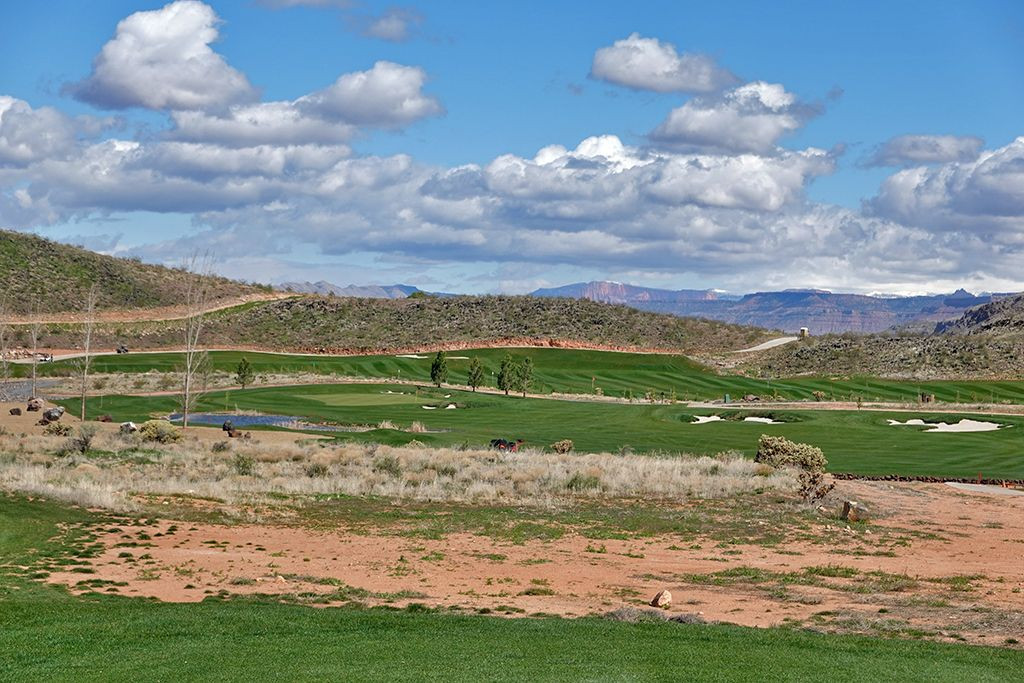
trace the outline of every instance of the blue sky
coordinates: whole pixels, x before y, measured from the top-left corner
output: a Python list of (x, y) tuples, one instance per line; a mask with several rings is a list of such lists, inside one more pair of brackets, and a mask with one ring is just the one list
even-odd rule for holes
[[(216, 244), (223, 273), (259, 280), (318, 279), (363, 283), (400, 280), (451, 291), (521, 291), (576, 279), (611, 278), (658, 286), (746, 289), (808, 285), (855, 291), (939, 291), (962, 285), (975, 289), (1024, 289), (1020, 258), (1024, 187), (1021, 113), (1024, 105), (1024, 6), (1017, 2), (783, 3), (419, 3), (247, 2), (180, 3), (198, 18), (182, 30), (211, 29), (215, 39), (162, 43), (166, 22), (182, 20), (166, 2), (0, 3), (0, 95), (19, 101), (21, 119), (0, 118), (0, 225), (170, 263), (197, 244)], [(256, 103), (287, 102), (337, 132), (248, 142), (186, 131), (174, 112), (224, 121)], [(98, 73), (93, 62), (133, 14), (155, 29), (145, 36), (163, 63), (140, 83), (129, 39)], [(709, 87), (678, 77), (667, 85), (651, 87), (643, 72), (668, 54), (727, 74)], [(162, 97), (192, 50), (214, 65), (214, 78), (181, 84), (192, 99)], [(382, 84), (367, 91), (329, 89), (340, 76), (362, 72)], [(100, 154), (111, 171), (117, 190), (91, 185)], [(64, 146), (25, 140), (65, 125)], [(129, 140), (139, 147), (111, 157), (103, 142)], [(577, 150), (582, 140), (613, 135), (623, 148), (604, 143)], [(217, 77), (248, 81), (227, 97)], [(551, 144), (563, 147), (560, 159), (533, 157)], [(603, 70), (596, 68), (598, 51), (615, 47)], [(645, 61), (620, 65), (629, 50), (643, 52)], [(287, 160), (271, 168), (261, 164), (274, 154)], [(405, 100), (381, 93), (396, 83)], [(376, 63), (400, 65), (391, 72), (373, 70)]]

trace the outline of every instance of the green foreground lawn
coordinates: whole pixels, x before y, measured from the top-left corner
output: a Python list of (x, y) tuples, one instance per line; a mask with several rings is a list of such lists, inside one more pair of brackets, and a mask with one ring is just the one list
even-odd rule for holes
[[(287, 387), (272, 387), (209, 393), (199, 402), (198, 411), (229, 412), (238, 410), (294, 416), (346, 425), (377, 425), (385, 419), (402, 428), (420, 421), (429, 431), (422, 433), (385, 429), (338, 433), (336, 438), (399, 444), (415, 440), (430, 445), (456, 445), (485, 446), (493, 437), (522, 438), (530, 445), (543, 447), (561, 439), (572, 439), (580, 452), (616, 451), (627, 446), (636, 451), (711, 454), (733, 449), (753, 456), (760, 434), (780, 435), (821, 447), (830, 461), (829, 471), (874, 475), (893, 474), (955, 477), (1024, 478), (1024, 417), (967, 418), (992, 420), (1007, 426), (999, 431), (974, 433), (927, 433), (920, 427), (887, 425), (888, 418), (904, 421), (918, 414), (865, 411), (743, 411), (791, 421), (770, 425), (737, 421), (692, 425), (694, 414), (711, 414), (710, 410), (692, 410), (679, 405), (621, 404), (522, 398), (392, 384), (323, 384)], [(152, 415), (168, 415), (177, 409), (177, 397), (104, 396), (89, 400), (89, 415), (109, 413), (117, 420), (143, 420)], [(923, 414), (930, 421), (958, 422), (964, 415)], [(78, 412), (78, 400), (63, 401), (74, 415)], [(445, 410), (453, 402), (458, 408)]]
[[(646, 393), (683, 400), (721, 399), (726, 393), (735, 398), (748, 394), (792, 400), (814, 400), (814, 391), (836, 400), (916, 401), (922, 392), (936, 395), (937, 400), (947, 402), (993, 402), (1024, 403), (1024, 381), (951, 381), (907, 382), (863, 377), (843, 378), (813, 377), (790, 379), (761, 379), (732, 375), (716, 375), (682, 355), (625, 353), (558, 349), (478, 349), (448, 353), (450, 382), (464, 384), (471, 357), (480, 356), (486, 368), (486, 385), (495, 387), (495, 376), (502, 358), (507, 352), (518, 358), (531, 357), (535, 366), (534, 392), (592, 393), (598, 388), (607, 395), (643, 397)], [(432, 353), (417, 354), (424, 358), (408, 358), (391, 355), (341, 357), (294, 356), (249, 352), (210, 352), (213, 368), (232, 373), (243, 356), (251, 362), (257, 374), (306, 372), (394, 380), (428, 381)], [(100, 373), (133, 373), (153, 370), (170, 372), (181, 366), (180, 353), (135, 353), (96, 357), (92, 371)], [(38, 366), (43, 374), (72, 374), (71, 360)], [(14, 370), (23, 376), (28, 370), (25, 365), (17, 365)]]
[(537, 680), (695, 680), (740, 681), (785, 680), (860, 681), (1019, 681), (1024, 654), (1012, 650), (815, 634), (790, 630), (671, 624), (623, 624), (596, 618), (572, 620), (547, 618), (517, 619), (372, 609), (319, 609), (246, 600), (175, 605), (111, 596), (71, 597), (64, 591), (29, 580), (16, 566), (69, 561), (72, 549), (55, 543), (59, 524), (100, 520), (85, 512), (56, 504), (0, 495), (0, 681), (51, 680), (100, 681), (131, 680)]

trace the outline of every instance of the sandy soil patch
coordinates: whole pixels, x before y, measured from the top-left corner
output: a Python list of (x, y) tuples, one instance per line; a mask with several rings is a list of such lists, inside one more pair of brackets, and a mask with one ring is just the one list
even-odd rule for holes
[[(343, 527), (326, 530), (251, 524), (231, 526), (170, 521), (106, 529), (97, 535), (107, 549), (91, 562), (96, 574), (54, 573), (49, 580), (74, 586), (84, 578), (118, 582), (117, 593), (173, 601), (196, 601), (221, 592), (236, 594), (268, 593), (302, 601), (321, 596), (323, 604), (339, 604), (339, 586), (357, 589), (359, 602), (401, 605), (411, 603), (518, 614), (547, 613), (578, 616), (646, 603), (658, 590), (669, 589), (675, 598), (670, 612), (698, 614), (706, 619), (755, 626), (797, 623), (832, 630), (920, 629), (937, 638), (1000, 645), (1024, 630), (1024, 498), (1000, 498), (965, 493), (943, 485), (878, 482), (840, 482), (843, 495), (860, 501), (884, 518), (869, 524), (827, 526), (822, 538), (776, 546), (664, 536), (624, 540), (587, 538), (571, 533), (558, 540), (512, 544), (461, 532), (441, 539), (408, 538), (386, 529), (367, 533)], [(753, 578), (719, 573), (728, 570), (751, 573)], [(815, 580), (789, 581), (784, 577), (811, 577)]]

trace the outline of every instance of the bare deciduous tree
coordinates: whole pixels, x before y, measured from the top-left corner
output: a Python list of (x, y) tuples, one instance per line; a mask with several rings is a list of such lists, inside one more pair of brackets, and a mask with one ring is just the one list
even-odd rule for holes
[(181, 405), (182, 421), (183, 430), (187, 428), (189, 417), (202, 393), (199, 381), (208, 365), (208, 358), (205, 350), (200, 349), (200, 343), (210, 291), (210, 284), (212, 273), (212, 262), (208, 253), (201, 258), (195, 254), (182, 265), (187, 277), (185, 296), (185, 304), (186, 316), (184, 322), (185, 345)]
[(2, 386), (0, 386), (0, 398), (8, 398), (8, 384), (10, 373), (9, 361), (10, 362), (8, 345), (10, 336), (10, 328), (8, 322), (6, 300), (6, 296), (0, 298), (0, 382), (2, 382)]
[(91, 366), (92, 357), (91, 353), (92, 335), (96, 320), (96, 309), (98, 297), (98, 286), (94, 282), (88, 292), (83, 306), (82, 327), (83, 353), (77, 362), (78, 369), (81, 377), (81, 400), (80, 419), (85, 422), (86, 416), (86, 409), (89, 371)]
[(35, 398), (37, 394), (38, 347), (42, 336), (42, 323), (40, 317), (40, 307), (37, 299), (29, 330), (29, 335), (31, 347), (31, 380), (30, 385), (31, 389), (30, 396)]

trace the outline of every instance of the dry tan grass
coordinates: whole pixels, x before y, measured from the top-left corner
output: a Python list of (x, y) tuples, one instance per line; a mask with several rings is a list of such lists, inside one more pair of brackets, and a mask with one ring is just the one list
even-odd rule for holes
[(93, 448), (103, 454), (57, 456), (66, 439), (40, 436), (0, 437), (0, 489), (51, 496), (89, 506), (131, 510), (133, 497), (139, 494), (183, 494), (215, 498), (230, 503), (260, 500), (272, 494), (342, 494), (425, 501), (496, 503), (545, 506), (583, 499), (652, 499), (675, 500), (729, 496), (758, 489), (795, 490), (797, 478), (789, 471), (766, 468), (736, 454), (694, 457), (599, 454), (571, 455), (528, 450), (517, 453), (445, 448), (321, 443), (267, 444), (233, 441), (214, 453), (209, 445), (191, 443), (163, 446), (141, 445), (136, 438), (107, 432), (96, 437)]

